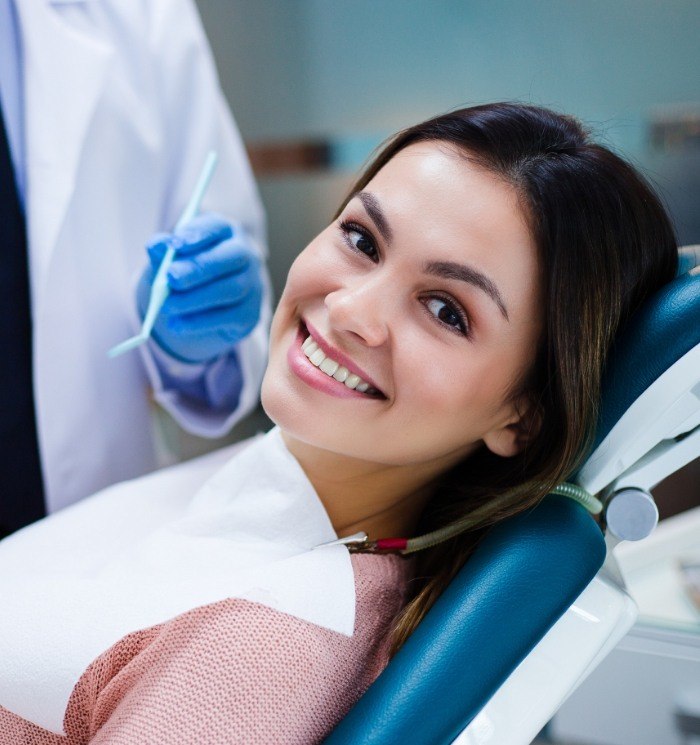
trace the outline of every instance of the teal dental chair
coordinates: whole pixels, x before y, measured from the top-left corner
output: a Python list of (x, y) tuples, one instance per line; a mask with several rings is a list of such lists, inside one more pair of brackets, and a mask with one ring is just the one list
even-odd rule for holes
[(570, 694), (630, 629), (638, 613), (615, 562), (614, 549), (619, 541), (644, 539), (655, 527), (659, 514), (648, 490), (700, 454), (700, 251), (693, 247), (680, 250), (679, 275), (640, 310), (616, 344), (606, 370), (600, 422), (591, 455), (573, 480), (602, 499), (605, 505), (605, 536), (582, 506), (564, 497), (549, 496), (536, 508), (493, 529), (393, 660), (328, 739), (326, 745), (528, 745)]

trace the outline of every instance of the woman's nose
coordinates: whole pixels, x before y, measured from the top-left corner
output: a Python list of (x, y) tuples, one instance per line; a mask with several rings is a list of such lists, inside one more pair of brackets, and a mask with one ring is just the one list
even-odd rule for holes
[(331, 326), (338, 333), (348, 333), (359, 339), (368, 346), (375, 347), (384, 343), (388, 337), (388, 315), (390, 311), (388, 294), (373, 283), (365, 281), (349, 286), (345, 286), (327, 294), (325, 301)]

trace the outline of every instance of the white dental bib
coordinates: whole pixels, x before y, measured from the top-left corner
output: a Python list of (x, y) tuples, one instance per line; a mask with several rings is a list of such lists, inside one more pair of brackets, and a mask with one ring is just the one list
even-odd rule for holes
[(93, 497), (37, 523), (0, 542), (0, 706), (55, 733), (63, 734), (63, 717), (73, 688), (91, 662), (125, 635), (168, 620), (191, 609), (232, 597), (251, 600), (345, 635), (353, 634), (355, 609), (354, 577), (348, 551), (342, 544), (310, 550), (337, 537), (325, 509), (295, 458), (287, 451), (278, 428), (269, 433), (241, 446), (227, 449), (106, 490)]

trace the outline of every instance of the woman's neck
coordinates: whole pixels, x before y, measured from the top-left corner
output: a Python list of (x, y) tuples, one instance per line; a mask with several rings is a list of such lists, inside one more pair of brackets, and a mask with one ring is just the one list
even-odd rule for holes
[(298, 461), (322, 502), (339, 537), (343, 537), (363, 530), (373, 539), (385, 537), (408, 537), (412, 535), (425, 505), (434, 491), (435, 467), (407, 466), (393, 466), (365, 461), (328, 451), (298, 440), (283, 432), (283, 438), (288, 449)]

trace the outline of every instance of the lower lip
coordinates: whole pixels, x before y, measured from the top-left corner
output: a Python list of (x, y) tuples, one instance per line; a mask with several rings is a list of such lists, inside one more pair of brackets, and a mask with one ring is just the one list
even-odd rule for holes
[(288, 363), (293, 373), (310, 387), (336, 397), (361, 399), (367, 401), (377, 401), (378, 399), (364, 394), (348, 387), (323, 372), (311, 363), (302, 350), (301, 345), (305, 339), (300, 328), (287, 354)]

